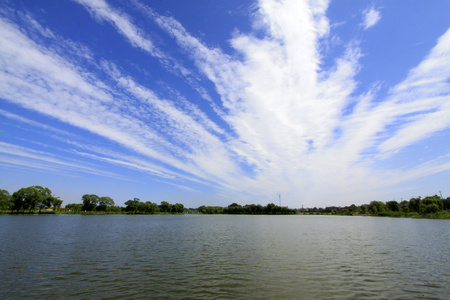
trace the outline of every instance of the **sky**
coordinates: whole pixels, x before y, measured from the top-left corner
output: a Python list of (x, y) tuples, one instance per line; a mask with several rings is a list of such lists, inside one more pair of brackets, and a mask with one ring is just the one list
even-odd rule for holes
[(450, 194), (450, 1), (433, 0), (363, 1), (192, 0), (188, 1), (98, 0), (5, 0), (0, 2), (0, 187), (12, 193), (23, 187), (38, 185), (47, 187), (66, 204), (80, 203), (83, 194), (110, 196), (118, 206), (135, 197), (142, 201), (180, 203), (187, 207), (206, 205), (226, 206), (234, 202), (242, 205), (274, 203), (293, 208), (359, 205), (373, 201), (408, 200), (412, 197)]

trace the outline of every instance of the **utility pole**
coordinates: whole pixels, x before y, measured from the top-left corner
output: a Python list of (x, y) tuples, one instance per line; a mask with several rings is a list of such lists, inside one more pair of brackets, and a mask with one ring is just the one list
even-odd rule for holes
[(439, 191), (441, 199), (443, 199), (441, 191)]
[(279, 194), (279, 204), (281, 208), (281, 194)]

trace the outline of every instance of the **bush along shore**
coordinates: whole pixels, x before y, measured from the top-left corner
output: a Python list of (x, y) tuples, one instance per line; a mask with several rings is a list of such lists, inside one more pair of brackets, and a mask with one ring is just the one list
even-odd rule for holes
[(422, 199), (422, 197), (412, 198), (408, 201), (404, 200), (400, 202), (394, 200), (386, 202), (377, 201), (373, 201), (368, 204), (364, 204), (360, 206), (354, 205), (342, 207), (335, 207), (335, 206), (323, 208), (312, 208), (300, 209), (299, 211), (304, 214), (315, 215), (319, 214), (338, 215), (360, 215), (373, 216), (396, 217), (423, 218), (446, 219), (450, 219), (450, 197), (444, 198), (435, 195), (433, 196), (428, 196)]
[(310, 208), (292, 209), (270, 203), (265, 206), (254, 204), (241, 205), (234, 203), (226, 207), (216, 206), (201, 206), (197, 208), (186, 208), (181, 203), (171, 204), (163, 200), (160, 205), (149, 201), (143, 202), (137, 198), (125, 202), (125, 207), (115, 205), (114, 200), (107, 196), (98, 196), (94, 194), (86, 194), (81, 197), (82, 204), (68, 204), (64, 207), (62, 206), (63, 200), (53, 195), (50, 189), (40, 186), (31, 186), (26, 188), (22, 188), (12, 194), (0, 188), (0, 212), (15, 214), (53, 214), (57, 213), (66, 214), (187, 214), (191, 213), (202, 214), (239, 214), (256, 215), (260, 214), (273, 215), (288, 215), (293, 214), (316, 215), (353, 215), (421, 218), (450, 219), (450, 197), (444, 199), (436, 195), (423, 198), (419, 197), (399, 202), (394, 200), (386, 202), (375, 201), (359, 206), (353, 205), (342, 207)]

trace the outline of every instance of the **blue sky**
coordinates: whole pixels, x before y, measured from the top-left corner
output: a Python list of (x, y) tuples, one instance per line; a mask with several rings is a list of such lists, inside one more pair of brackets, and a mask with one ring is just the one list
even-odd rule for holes
[(0, 3), (0, 188), (13, 192), (22, 187), (40, 185), (48, 187), (66, 203), (81, 203), (81, 195), (88, 193), (112, 197), (118, 205), (136, 197), (143, 201), (181, 203), (187, 206), (277, 203), (281, 193), (282, 204), (291, 207), (319, 207), (368, 203), (373, 200), (388, 201), (441, 193), (450, 197), (450, 1), (241, 1), (115, 1), (93, 0), (29, 1), (6, 1)]

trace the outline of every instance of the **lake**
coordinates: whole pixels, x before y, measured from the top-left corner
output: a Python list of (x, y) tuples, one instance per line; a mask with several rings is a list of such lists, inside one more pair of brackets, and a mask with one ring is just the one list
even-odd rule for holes
[(178, 215), (0, 215), (0, 299), (118, 299), (178, 298), (183, 299), (326, 299), (412, 299), (450, 299), (450, 220), (406, 219), (367, 217), (320, 216)]

